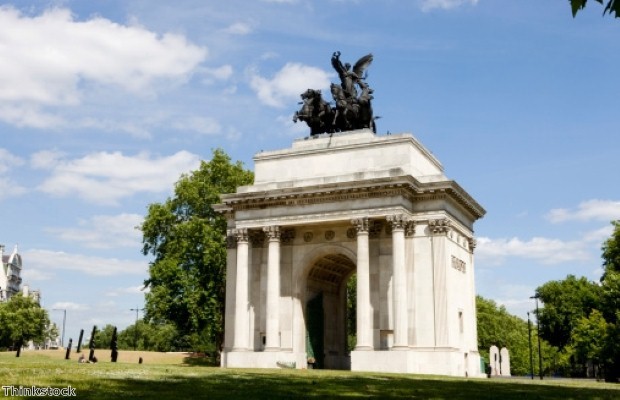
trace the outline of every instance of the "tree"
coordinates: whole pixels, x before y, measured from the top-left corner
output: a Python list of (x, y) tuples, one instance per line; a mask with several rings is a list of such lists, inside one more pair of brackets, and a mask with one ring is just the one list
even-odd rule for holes
[[(506, 347), (510, 353), (511, 375), (525, 375), (530, 373), (528, 329), (527, 322), (516, 316), (509, 314), (504, 306), (499, 306), (492, 300), (476, 296), (478, 336), (478, 347), (481, 355), (489, 362), (489, 348), (494, 345), (499, 348)], [(543, 365), (543, 369), (547, 371), (556, 369), (558, 360), (554, 356), (557, 351), (545, 341), (541, 341), (545, 356)], [(532, 328), (532, 345), (537, 346), (536, 330)], [(534, 351), (534, 367), (538, 370), (538, 353)]]
[(50, 321), (46, 310), (42, 309), (36, 301), (29, 297), (25, 297), (21, 294), (13, 295), (6, 303), (0, 303), (0, 338), (0, 347), (9, 347), (16, 348), (20, 347), (25, 343), (31, 340), (38, 342), (44, 341)]
[(163, 203), (151, 204), (141, 228), (143, 235), (143, 254), (155, 256), (149, 267), (149, 277), (144, 284), (151, 289), (146, 295), (146, 309), (145, 320), (157, 323), (171, 322), (182, 336), (202, 337), (206, 335), (219, 349), (223, 341), (223, 323), (225, 292), (226, 249), (225, 245), (226, 223), (224, 216), (216, 213), (212, 206), (220, 202), (220, 194), (235, 192), (238, 186), (252, 184), (253, 173), (245, 169), (240, 161), (233, 164), (223, 150), (215, 149), (209, 162), (202, 161), (199, 169), (181, 177), (175, 186), (174, 195)]
[[(620, 17), (620, 0), (607, 0), (607, 4), (604, 9), (603, 14), (609, 13), (610, 14), (615, 13), (616, 18)], [(587, 0), (570, 0), (571, 5), (572, 9), (573, 17), (575, 17), (578, 12), (586, 6)], [(602, 4), (603, 4), (603, 0), (594, 0)]]
[(592, 361), (597, 366), (603, 362), (604, 352), (603, 352), (607, 338), (607, 323), (600, 312), (597, 310), (593, 310), (588, 317), (583, 316), (579, 320), (571, 333), (571, 345), (577, 362), (585, 366), (588, 361)]
[(95, 337), (95, 341), (98, 348), (106, 349), (110, 348), (110, 345), (115, 327), (108, 323), (104, 328), (96, 332)]
[(604, 243), (602, 247), (602, 251), (603, 265), (605, 272), (603, 275), (602, 280), (604, 280), (606, 275), (607, 271), (613, 271), (620, 272), (620, 220), (612, 221), (612, 225), (614, 226), (614, 230), (611, 237), (607, 239)]
[(588, 281), (585, 277), (577, 278), (573, 275), (568, 275), (564, 280), (548, 282), (536, 289), (536, 294), (545, 306), (539, 310), (541, 337), (561, 350), (570, 343), (572, 330), (582, 317), (588, 317), (593, 310), (599, 308), (600, 302), (600, 286), (593, 282)]
[(602, 253), (604, 273), (601, 279), (601, 289), (602, 293), (601, 306), (601, 310), (607, 322), (607, 338), (605, 342), (603, 362), (605, 370), (605, 379), (611, 381), (617, 381), (620, 377), (620, 219), (612, 222), (614, 230), (610, 238), (605, 241), (602, 247)]

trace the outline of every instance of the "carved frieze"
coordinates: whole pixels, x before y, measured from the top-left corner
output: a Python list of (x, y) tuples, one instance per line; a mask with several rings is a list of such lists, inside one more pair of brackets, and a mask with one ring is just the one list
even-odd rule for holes
[(327, 230), (325, 233), (325, 238), (328, 242), (329, 241), (333, 240), (335, 236), (335, 232), (332, 230)]
[(304, 240), (304, 242), (311, 242), (313, 239), (313, 233), (311, 232), (305, 232), (303, 236)]

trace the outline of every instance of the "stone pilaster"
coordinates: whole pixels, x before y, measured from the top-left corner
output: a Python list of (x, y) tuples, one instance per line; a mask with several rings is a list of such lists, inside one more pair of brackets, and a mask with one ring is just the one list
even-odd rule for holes
[(429, 220), (429, 229), (431, 230), (433, 247), (433, 280), (434, 292), (435, 326), (435, 346), (447, 346), (449, 341), (448, 326), (447, 297), (447, 277), (446, 277), (448, 265), (446, 249), (447, 236), (451, 228), (451, 221), (446, 219)]
[(372, 350), (372, 316), (370, 300), (370, 277), (369, 254), (369, 227), (368, 218), (361, 218), (350, 221), (355, 226), (357, 234), (357, 313), (357, 341), (355, 350)]
[(270, 226), (262, 228), (268, 240), (268, 260), (267, 283), (266, 326), (266, 351), (275, 351), (280, 350), (280, 323), (279, 319), (280, 315), (279, 309), (280, 301), (280, 240), (281, 234), (279, 226)]

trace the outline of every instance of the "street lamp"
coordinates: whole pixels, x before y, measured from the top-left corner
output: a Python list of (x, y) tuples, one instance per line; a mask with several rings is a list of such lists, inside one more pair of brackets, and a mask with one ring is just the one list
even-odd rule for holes
[(137, 335), (138, 331), (137, 330), (138, 316), (138, 312), (144, 310), (144, 308), (141, 309), (137, 307), (135, 309), (133, 308), (129, 310), (131, 311), (135, 311), (136, 313), (136, 320), (134, 328), (134, 351), (136, 351), (137, 347)]
[(63, 324), (61, 338), (61, 347), (64, 347), (64, 339), (65, 331), (66, 313), (67, 309), (56, 309), (55, 307), (54, 311), (63, 311)]
[(530, 314), (531, 313), (527, 312), (528, 322), (528, 337), (529, 345), (530, 365), (530, 373), (532, 381), (534, 379), (533, 364), (532, 342), (531, 339), (531, 327)]
[(538, 343), (539, 363), (539, 372), (540, 380), (543, 380), (542, 360), (541, 345), (540, 332), (540, 328), (539, 311), (538, 302), (539, 296), (536, 294), (535, 296), (531, 296), (530, 299), (535, 299), (536, 303), (537, 328)]

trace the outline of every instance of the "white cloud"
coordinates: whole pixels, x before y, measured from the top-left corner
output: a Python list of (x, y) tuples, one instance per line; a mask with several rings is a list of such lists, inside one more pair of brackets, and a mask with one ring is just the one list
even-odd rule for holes
[(233, 72), (233, 67), (230, 65), (224, 65), (217, 68), (205, 68), (201, 69), (201, 73), (205, 76), (205, 80), (202, 80), (206, 83), (211, 83), (215, 80), (219, 81), (223, 81), (227, 80), (232, 76)]
[(0, 189), (0, 200), (21, 195), (27, 192), (27, 189), (12, 180), (8, 177), (3, 176), (15, 167), (21, 166), (25, 163), (23, 159), (10, 153), (7, 149), (0, 148)]
[[(90, 154), (80, 159), (68, 160), (55, 160), (56, 164), (51, 167), (51, 176), (42, 183), (38, 189), (51, 195), (62, 197), (76, 195), (87, 201), (98, 204), (115, 205), (120, 199), (142, 192), (156, 193), (169, 191), (182, 173), (198, 168), (200, 160), (197, 155), (185, 151), (181, 151), (167, 157), (152, 157), (146, 153), (141, 153), (135, 156), (126, 156), (119, 152), (110, 153), (106, 152), (99, 152)], [(36, 154), (32, 158), (43, 158)]]
[(48, 228), (47, 231), (54, 234), (56, 238), (66, 241), (80, 244), (90, 248), (97, 248), (106, 249), (118, 247), (122, 247), (139, 248), (141, 235), (139, 230), (135, 228), (143, 221), (143, 215), (123, 213), (118, 215), (111, 216), (103, 215), (94, 216), (88, 220), (82, 220), (78, 222), (79, 227), (75, 228)]
[(19, 157), (12, 154), (6, 149), (0, 148), (0, 174), (6, 173), (10, 169), (16, 166), (20, 166), (24, 164), (24, 160)]
[(546, 265), (557, 264), (566, 262), (587, 260), (591, 258), (591, 254), (588, 251), (586, 242), (582, 241), (565, 241), (540, 237), (535, 237), (528, 241), (524, 241), (518, 238), (504, 239), (506, 238), (494, 239), (482, 237), (477, 240), (476, 256), (478, 260), (493, 265), (501, 264), (505, 258), (514, 257), (528, 259), (532, 259)]
[(580, 203), (577, 209), (573, 210), (564, 208), (553, 209), (547, 214), (547, 218), (553, 223), (557, 223), (574, 220), (581, 221), (589, 221), (593, 220), (600, 221), (608, 221), (620, 219), (620, 201), (591, 199)]
[(115, 289), (108, 291), (105, 295), (109, 297), (118, 297), (123, 295), (142, 294), (147, 293), (151, 290), (147, 287), (146, 289), (143, 284), (142, 285), (134, 286), (122, 288)]
[(145, 261), (121, 260), (111, 257), (99, 257), (76, 254), (72, 254), (60, 251), (39, 250), (35, 249), (24, 252), (23, 257), (28, 260), (29, 268), (51, 272), (57, 272), (63, 270), (74, 271), (94, 276), (114, 276), (138, 274), (146, 275), (148, 268), (148, 263)]
[(456, 8), (468, 4), (472, 5), (476, 5), (479, 0), (420, 0), (420, 6), (423, 11), (429, 11), (433, 9), (441, 9), (448, 10)]
[(49, 308), (52, 309), (59, 309), (71, 311), (82, 311), (89, 310), (90, 307), (88, 305), (80, 304), (73, 302), (56, 302)]
[(236, 22), (231, 25), (224, 30), (226, 34), (227, 33), (235, 35), (246, 35), (252, 32), (252, 28), (249, 23), (240, 22)]
[(309, 88), (318, 89), (325, 89), (329, 88), (331, 74), (319, 68), (307, 66), (297, 63), (287, 63), (281, 70), (276, 73), (274, 77), (270, 79), (262, 77), (255, 71), (250, 71), (250, 84), (253, 90), (255, 90), (260, 101), (270, 106), (277, 107), (282, 107), (288, 101), (295, 99), (299, 99), (300, 94)]
[(11, 6), (0, 6), (0, 100), (0, 119), (19, 126), (46, 127), (58, 127), (66, 122), (44, 108), (52, 106), (75, 106), (82, 102), (89, 88), (95, 88), (100, 85), (110, 85), (125, 91), (140, 95), (152, 93), (159, 82), (184, 82), (207, 55), (207, 50), (187, 42), (183, 36), (172, 34), (159, 35), (142, 27), (121, 25), (99, 16), (85, 21), (76, 21), (69, 10), (60, 8), (50, 9), (39, 15), (33, 16), (25, 15)]
[(222, 127), (216, 119), (208, 117), (188, 117), (181, 120), (174, 122), (172, 125), (173, 128), (180, 131), (187, 131), (196, 132), (203, 135), (209, 135), (220, 134), (222, 130)]

